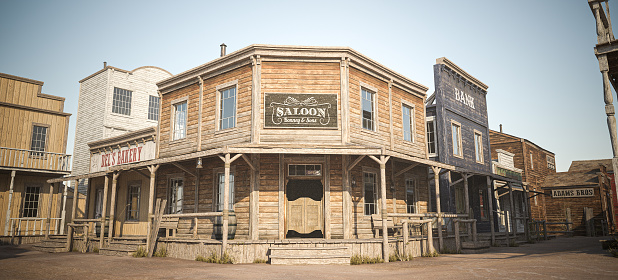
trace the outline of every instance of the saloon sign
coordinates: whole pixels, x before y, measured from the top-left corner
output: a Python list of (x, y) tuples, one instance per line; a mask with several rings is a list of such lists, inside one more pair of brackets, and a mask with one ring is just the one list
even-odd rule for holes
[(295, 94), (265, 93), (265, 127), (270, 128), (337, 128), (337, 94)]
[(592, 188), (582, 188), (580, 189), (560, 189), (552, 190), (552, 197), (555, 198), (561, 198), (580, 197), (589, 197), (594, 196), (594, 189)]
[(141, 161), (154, 159), (156, 144), (151, 140), (136, 144), (124, 146), (114, 148), (101, 153), (95, 153), (91, 154), (90, 172), (106, 171), (110, 167), (125, 164), (139, 162)]

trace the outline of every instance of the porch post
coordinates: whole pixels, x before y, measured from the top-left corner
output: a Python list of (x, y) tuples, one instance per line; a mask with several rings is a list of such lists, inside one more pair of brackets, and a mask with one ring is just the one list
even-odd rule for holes
[(14, 185), (14, 180), (16, 173), (14, 169), (12, 172), (11, 170), (11, 177), (9, 190), (8, 201), (8, 207), (7, 207), (5, 224), (4, 235), (8, 236), (11, 212), (11, 206), (13, 193)]
[(53, 201), (54, 183), (49, 183), (50, 187), (48, 203), (48, 211), (47, 215), (46, 224), (45, 238), (47, 239), (49, 236), (51, 220), (52, 209)]
[(153, 212), (154, 190), (155, 190), (155, 184), (156, 172), (159, 167), (159, 165), (152, 165), (147, 167), (150, 172), (149, 192), (148, 209), (147, 232), (147, 248), (151, 248), (150, 244), (154, 241), (149, 239), (151, 239), (152, 224)]
[(386, 173), (385, 169), (386, 167), (386, 163), (390, 158), (390, 156), (381, 155), (379, 160), (374, 156), (368, 156), (381, 165), (380, 166), (380, 185), (381, 203), (380, 201), (381, 207), (382, 224), (383, 246), (383, 258), (384, 262), (389, 262), (388, 247), (388, 229), (387, 220), (388, 218), (386, 202)]
[(492, 189), (491, 177), (487, 175), (487, 182), (488, 204), (490, 225), (491, 239), (491, 245), (493, 246), (495, 243), (495, 235), (494, 222), (493, 201), (493, 195), (494, 193)]
[(439, 243), (439, 250), (442, 251), (443, 249), (442, 225), (441, 205), (440, 198), (439, 177), (439, 173), (441, 169), (440, 167), (431, 166), (434, 173), (435, 190), (436, 194), (436, 211), (438, 216), (437, 220), (437, 224)]
[(110, 222), (108, 234), (108, 239), (110, 243), (112, 239), (114, 234), (113, 229), (114, 231), (115, 215), (116, 201), (116, 197), (117, 179), (120, 173), (118, 172), (114, 172), (112, 176), (112, 191), (111, 195), (110, 212)]
[(255, 168), (251, 170), (250, 181), (251, 194), (250, 195), (250, 240), (259, 240), (259, 177), (259, 160), (257, 154), (251, 154), (251, 161)]
[[(465, 212), (468, 216), (467, 220), (468, 219), (472, 219), (474, 218), (470, 216), (471, 212), (470, 210), (469, 195), (469, 184), (468, 179), (472, 176), (464, 172), (463, 176), (464, 188), (464, 200)], [(471, 223), (466, 223), (465, 222), (468, 235), (468, 238), (470, 238), (471, 232)]]
[(68, 187), (68, 184), (67, 184), (63, 182), (64, 186), (62, 201), (61, 223), (60, 231), (60, 235), (63, 235), (66, 222), (66, 203)]
[(331, 214), (330, 191), (330, 155), (326, 155), (326, 160), (324, 168), (324, 176), (325, 180), (324, 185), (324, 237), (326, 239), (331, 239)]
[(224, 191), (223, 198), (224, 196), (223, 205), (223, 214), (222, 237), (222, 243), (221, 258), (225, 254), (228, 238), (229, 209), (229, 190), (230, 186), (229, 185), (230, 167), (231, 163), (230, 158), (230, 154), (226, 152), (225, 156), (225, 160), (224, 183)]
[(100, 240), (99, 249), (103, 247), (104, 243), (105, 229), (106, 213), (107, 209), (107, 197), (109, 181), (109, 174), (106, 174), (105, 177), (103, 195), (103, 202), (102, 211), (101, 224), (100, 229), (101, 227), (100, 234)]
[(343, 231), (344, 239), (350, 239), (350, 221), (349, 223), (350, 212), (348, 212), (351, 207), (349, 198), (350, 188), (350, 178), (348, 169), (350, 156), (348, 155), (342, 155), (342, 176), (343, 180), (342, 199), (342, 203)]
[(507, 184), (509, 189), (509, 193), (510, 205), (511, 210), (509, 214), (510, 223), (512, 226), (513, 232), (513, 236), (516, 240), (516, 228), (515, 213), (514, 200), (513, 196), (512, 185), (509, 181)]
[(522, 188), (524, 191), (522, 197), (522, 199), (524, 204), (523, 208), (524, 218), (524, 231), (526, 240), (527, 242), (530, 238), (529, 233), (529, 228), (528, 223), (529, 219), (528, 202), (528, 190), (522, 184)]
[[(74, 191), (72, 205), (71, 218), (71, 222), (73, 222), (75, 218), (78, 196), (78, 188), (79, 182), (78, 180), (74, 180)], [(73, 235), (74, 230), (73, 227), (69, 227), (68, 230), (66, 247), (67, 251), (70, 251), (72, 245)]]

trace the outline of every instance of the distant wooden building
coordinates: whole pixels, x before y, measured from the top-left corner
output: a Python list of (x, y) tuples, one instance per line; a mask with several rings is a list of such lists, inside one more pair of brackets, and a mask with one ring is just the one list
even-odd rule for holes
[[(67, 137), (70, 114), (63, 112), (65, 98), (41, 93), (43, 82), (1, 73), (0, 75), (0, 232), (3, 237), (0, 242), (23, 243), (37, 240), (26, 236), (38, 236), (62, 233), (66, 217), (65, 214), (66, 196), (63, 197), (63, 188), (66, 195), (66, 186), (45, 183), (49, 179), (61, 177), (70, 173), (70, 155), (66, 154)], [(19, 239), (3, 238), (8, 236), (15, 236)]]
[[(496, 150), (500, 149), (508, 152), (514, 154), (513, 161), (514, 167), (522, 170), (521, 176), (521, 180), (528, 194), (529, 205), (531, 218), (537, 220), (547, 220), (545, 205), (546, 198), (542, 193), (541, 187), (544, 181), (547, 176), (556, 173), (555, 155), (554, 153), (539, 146), (527, 139), (503, 133), (502, 130), (498, 131), (490, 130), (489, 132), (492, 155), (496, 155)], [(497, 160), (496, 156), (492, 158)]]
[[(125, 135), (90, 143), (91, 173), (67, 178), (61, 180), (90, 179), (88, 218), (83, 223), (98, 223), (106, 237), (97, 240), (100, 250), (113, 247), (115, 238), (130, 236), (143, 237), (151, 249), (154, 244), (151, 219), (155, 217), (156, 199), (167, 200), (162, 206), (166, 228), (173, 232), (169, 237), (159, 239), (158, 246), (167, 246), (168, 256), (194, 259), (198, 253), (204, 255), (214, 251), (231, 253), (238, 262), (252, 262), (256, 259), (283, 259), (277, 255), (278, 246), (292, 249), (300, 243), (321, 247), (347, 248), (348, 253), (387, 258), (397, 250), (408, 255), (419, 255), (433, 248), (433, 239), (426, 230), (408, 242), (388, 237), (411, 218), (415, 221), (422, 218), (436, 219), (468, 216), (431, 211), (437, 203), (430, 195), (429, 181), (437, 182), (441, 170), (455, 170), (454, 166), (430, 160), (427, 154), (425, 112), (426, 87), (409, 79), (349, 48), (252, 45), (227, 55), (222, 48), (222, 57), (159, 82), (161, 119), (153, 138), (156, 146), (155, 159), (140, 160), (139, 147), (149, 144), (148, 132)], [(484, 137), (484, 170), (490, 173), (486, 131)], [(444, 249), (447, 237), (437, 230), (439, 247)], [(427, 168), (437, 171), (434, 177), (427, 178)]]
[(573, 222), (570, 226), (551, 224), (550, 230), (561, 232), (571, 230), (577, 235), (605, 235), (616, 232), (615, 206), (613, 199), (615, 186), (611, 184), (612, 178), (610, 174), (612, 167), (612, 159), (602, 160), (573, 161), (568, 171), (555, 173), (547, 176), (542, 186), (543, 191), (546, 197), (545, 201), (546, 205), (547, 221), (552, 223)]

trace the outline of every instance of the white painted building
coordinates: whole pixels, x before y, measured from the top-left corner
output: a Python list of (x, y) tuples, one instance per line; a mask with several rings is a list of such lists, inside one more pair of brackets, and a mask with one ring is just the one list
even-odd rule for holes
[(156, 83), (173, 75), (167, 71), (158, 67), (148, 66), (140, 67), (130, 71), (117, 68), (104, 64), (104, 68), (80, 81), (80, 90), (73, 160), (72, 175), (79, 175), (89, 173), (90, 155), (88, 143), (106, 138), (120, 135), (129, 132), (157, 125), (159, 113), (159, 98)]

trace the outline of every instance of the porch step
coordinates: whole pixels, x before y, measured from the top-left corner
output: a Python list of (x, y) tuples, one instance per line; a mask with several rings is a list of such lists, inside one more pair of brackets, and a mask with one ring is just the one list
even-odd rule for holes
[(299, 247), (288, 246), (284, 247), (269, 247), (270, 252), (269, 256), (271, 264), (294, 265), (319, 264), (350, 264), (351, 253), (349, 247)]
[(146, 237), (124, 237), (114, 238), (110, 243), (108, 247), (98, 249), (100, 255), (116, 256), (130, 256), (137, 251), (139, 247), (146, 248)]
[(38, 251), (54, 253), (62, 252), (66, 252), (66, 235), (57, 235), (51, 236), (51, 234), (48, 238), (41, 241), (32, 245), (33, 249)]
[(466, 254), (470, 254), (483, 253), (488, 251), (491, 245), (489, 241), (483, 241), (471, 242), (467, 241), (469, 242), (462, 242), (462, 246), (461, 253)]

